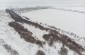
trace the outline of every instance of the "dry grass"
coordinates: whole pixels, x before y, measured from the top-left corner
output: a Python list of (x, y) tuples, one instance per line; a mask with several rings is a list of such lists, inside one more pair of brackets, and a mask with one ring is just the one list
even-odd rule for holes
[(59, 52), (60, 54), (61, 55), (67, 55), (68, 51), (65, 47), (66, 46), (62, 46)]
[(38, 55), (45, 55), (45, 53), (41, 50), (37, 50), (39, 51), (35, 54)]
[(80, 55), (82, 55), (82, 53), (80, 52), (85, 51), (85, 49), (74, 41), (67, 36), (66, 35), (62, 35), (58, 33), (55, 31), (50, 30), (52, 31), (48, 34), (44, 34), (43, 37), (49, 44), (51, 46), (52, 46), (54, 42), (59, 41), (64, 45), (68, 47), (70, 49), (76, 52)]
[(7, 51), (8, 53), (9, 51), (10, 55), (19, 55), (18, 52), (12, 49), (11, 46), (10, 46), (6, 44), (3, 45), (3, 46)]
[(10, 26), (14, 28), (20, 35), (20, 37), (24, 39), (25, 41), (36, 44), (40, 46), (43, 46), (43, 42), (39, 40), (37, 40), (32, 36), (32, 32), (29, 31), (22, 26), (16, 22), (10, 22), (9, 25)]

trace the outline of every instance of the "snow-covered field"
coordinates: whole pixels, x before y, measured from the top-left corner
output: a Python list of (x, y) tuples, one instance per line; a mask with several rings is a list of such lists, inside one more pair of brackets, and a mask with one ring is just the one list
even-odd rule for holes
[(69, 10), (73, 10), (85, 12), (85, 7), (80, 6), (78, 7), (74, 7), (76, 6), (72, 7), (71, 7), (67, 6), (69, 7), (56, 7), (54, 8), (59, 8)]
[[(28, 23), (22, 23), (17, 21), (15, 22), (12, 16), (5, 12), (1, 12), (0, 15), (0, 55), (40, 55), (38, 54), (45, 55), (61, 55), (60, 51), (61, 52), (65, 52), (62, 50), (61, 49), (61, 48), (65, 48), (63, 49), (66, 50), (65, 54), (63, 55), (67, 54), (68, 55), (79, 55), (75, 50), (71, 49), (67, 46), (65, 45), (64, 47), (62, 41), (61, 42), (57, 41), (59, 42), (54, 42), (52, 46), (49, 46), (48, 42), (50, 41), (47, 41), (43, 38), (44, 34), (49, 34), (50, 31), (46, 31), (46, 30), (39, 29), (39, 27), (36, 28), (35, 26)], [(46, 28), (52, 28), (48, 26), (53, 26), (60, 29), (70, 33), (71, 32), (77, 35), (78, 36), (80, 36), (77, 38), (85, 38), (85, 34), (83, 33), (85, 33), (84, 28), (85, 28), (84, 24), (85, 25), (84, 21), (85, 19), (84, 20), (85, 14), (83, 13), (81, 13), (69, 11), (61, 10), (64, 9), (73, 9), (70, 7), (71, 8), (67, 8), (63, 7), (65, 8), (53, 9), (44, 9), (31, 11), (29, 12), (21, 13), (20, 16), (23, 17), (23, 21), (24, 19), (28, 20), (25, 17), (29, 18), (31, 22), (36, 23), (36, 22), (39, 23), (43, 23), (38, 25), (41, 25)], [(31, 32), (32, 32), (32, 37), (36, 39), (37, 40), (39, 40), (45, 42), (45, 44), (43, 44), (43, 47), (39, 46), (35, 42), (33, 43), (32, 44), (29, 40), (27, 43), (23, 37), (30, 37), (29, 38), (31, 37), (27, 36), (20, 36), (24, 33), (25, 33), (26, 35), (30, 34), (26, 32), (26, 34), (24, 31), (24, 29), (25, 31), (25, 29)], [(15, 27), (11, 27), (9, 24), (10, 22), (14, 22), (19, 24), (23, 26), (25, 28), (22, 30), (23, 29), (19, 29), (19, 31), (22, 31), (24, 32), (23, 33), (21, 32), (15, 31), (17, 30), (13, 28)], [(78, 40), (72, 36), (70, 35), (67, 36), (72, 39), (77, 43), (83, 47), (85, 48), (85, 44), (84, 43), (85, 39)], [(83, 11), (85, 11), (81, 9), (83, 8), (76, 9), (75, 7), (74, 10)], [(81, 54), (84, 54), (85, 55), (85, 51)], [(41, 53), (37, 53), (40, 51), (41, 51)], [(17, 17), (16, 15), (13, 16)], [(12, 14), (14, 14), (13, 12)], [(20, 27), (19, 25), (18, 27)], [(62, 35), (61, 33), (60, 35)], [(51, 37), (50, 35), (49, 37)], [(73, 44), (72, 42), (71, 44)]]
[[(61, 29), (66, 31), (75, 33), (76, 34), (81, 37), (85, 37), (85, 29), (84, 31), (85, 25), (85, 14), (76, 12), (67, 11), (56, 9), (45, 9), (41, 10), (38, 10), (30, 12), (22, 13), (22, 16), (25, 16), (31, 19), (32, 20), (37, 21), (43, 23), (45, 23), (49, 25), (54, 26)], [(74, 8), (73, 10), (77, 10), (81, 11), (82, 9), (83, 8), (78, 9)], [(73, 8), (70, 7), (68, 8), (67, 6), (68, 9), (66, 10), (71, 9)], [(62, 8), (65, 9), (67, 8)], [(83, 10), (85, 11), (84, 8)]]

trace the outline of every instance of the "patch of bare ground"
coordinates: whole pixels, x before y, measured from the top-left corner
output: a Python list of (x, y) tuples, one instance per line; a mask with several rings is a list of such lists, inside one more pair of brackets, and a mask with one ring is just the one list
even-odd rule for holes
[(10, 45), (6, 44), (4, 40), (2, 39), (0, 39), (0, 44), (2, 44), (2, 45), (5, 49), (6, 51), (10, 53), (10, 55), (19, 55), (19, 53), (15, 50), (13, 48), (12, 49)]
[(3, 46), (7, 51), (8, 53), (9, 51), (10, 55), (19, 55), (18, 52), (12, 49), (11, 46), (10, 46), (6, 44), (3, 45)]
[(66, 46), (63, 45), (60, 50), (60, 52), (59, 50), (60, 55), (69, 55), (67, 54), (68, 52), (68, 50), (64, 47)]
[(45, 54), (42, 50), (38, 50), (36, 54), (37, 55), (45, 55)]
[(9, 13), (12, 19), (18, 22), (30, 24), (28, 25), (36, 26), (34, 27), (38, 28), (42, 30), (46, 30), (47, 32), (48, 28), (44, 28), (44, 27), (37, 23), (31, 22), (33, 21), (26, 20), (24, 19), (13, 11), (8, 9), (6, 9), (6, 12)]
[(66, 35), (62, 35), (56, 32), (57, 31), (52, 31), (52, 29), (49, 34), (44, 34), (43, 37), (49, 44), (51, 47), (53, 43), (57, 41), (59, 41), (64, 45), (68, 47), (70, 49), (76, 52), (80, 55), (82, 55), (82, 53), (80, 52), (85, 51), (85, 49), (74, 41), (67, 36)]
[(32, 36), (32, 32), (31, 32), (26, 29), (21, 25), (16, 22), (10, 22), (9, 25), (10, 26), (14, 28), (20, 35), (20, 37), (24, 39), (25, 41), (36, 44), (40, 46), (43, 46), (44, 42), (40, 41), (41, 40), (37, 40)]

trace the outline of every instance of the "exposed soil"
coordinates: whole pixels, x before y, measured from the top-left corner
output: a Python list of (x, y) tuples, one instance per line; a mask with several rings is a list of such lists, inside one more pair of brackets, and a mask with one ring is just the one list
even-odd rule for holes
[(43, 35), (43, 38), (48, 42), (49, 46), (52, 46), (53, 43), (57, 41), (59, 41), (64, 45), (68, 47), (70, 49), (76, 52), (80, 55), (82, 55), (81, 52), (81, 51), (85, 51), (85, 49), (74, 41), (67, 36), (63, 35), (61, 35), (52, 31), (51, 32), (51, 33)]
[(36, 54), (37, 55), (45, 55), (45, 54), (42, 50), (38, 50)]
[(10, 46), (6, 44), (2, 46), (7, 50), (8, 53), (9, 51), (10, 55), (19, 55), (18, 52), (12, 49), (11, 46)]
[(31, 32), (26, 29), (21, 25), (16, 22), (10, 22), (9, 25), (10, 26), (14, 28), (20, 35), (20, 37), (24, 39), (25, 41), (36, 44), (40, 46), (43, 46), (43, 43), (45, 43), (39, 40), (37, 40), (32, 36), (32, 32)]
[(61, 55), (68, 55), (68, 50), (64, 47), (66, 46), (62, 46), (59, 52), (60, 54)]
[(19, 54), (15, 49), (11, 48), (11, 46), (5, 43), (6, 42), (2, 39), (0, 39), (0, 43), (4, 48), (10, 55), (19, 55)]
[(31, 22), (33, 21), (26, 20), (24, 19), (13, 11), (12, 11), (8, 9), (6, 9), (6, 12), (9, 13), (12, 19), (18, 22), (24, 23), (28, 23), (27, 24), (35, 26), (35, 27), (40, 29), (43, 30), (48, 30), (48, 28), (45, 28), (37, 23)]

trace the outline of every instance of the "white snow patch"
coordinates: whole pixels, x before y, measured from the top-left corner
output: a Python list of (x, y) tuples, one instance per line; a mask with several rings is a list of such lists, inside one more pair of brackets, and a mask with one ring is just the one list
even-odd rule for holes
[(24, 13), (22, 13), (22, 16), (25, 16), (31, 19), (31, 20), (39, 22), (48, 24), (49, 25), (54, 26), (61, 29), (66, 31), (75, 33), (76, 34), (81, 37), (84, 37), (85, 36), (84, 32), (85, 33), (84, 29), (85, 27), (85, 22), (84, 24), (85, 17), (84, 19), (85, 15), (85, 14), (83, 14), (75, 12), (66, 11), (54, 9), (44, 9), (42, 10), (38, 10)]

